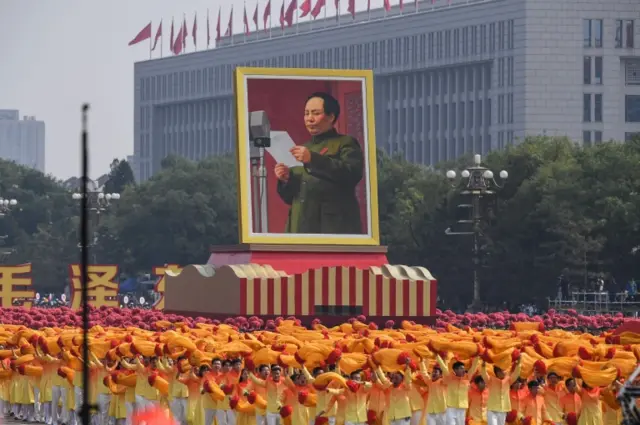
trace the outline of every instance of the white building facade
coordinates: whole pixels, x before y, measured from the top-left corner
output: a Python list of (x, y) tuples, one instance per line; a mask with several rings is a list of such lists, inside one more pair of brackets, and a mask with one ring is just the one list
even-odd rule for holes
[(375, 77), (376, 133), (378, 146), (390, 154), (401, 154), (409, 161), (430, 165), (470, 152), (483, 154), (518, 142), (528, 135), (564, 135), (587, 144), (613, 139), (623, 141), (640, 132), (640, 0), (451, 0), (436, 0), (435, 5), (423, 0), (416, 11), (412, 2), (406, 2), (403, 13), (397, 7), (387, 14), (380, 10), (349, 16), (304, 23), (283, 30), (262, 31), (223, 38), (216, 49), (135, 63), (134, 150), (137, 180), (146, 180), (160, 169), (160, 160), (171, 153), (195, 160), (235, 150), (235, 126), (232, 77), (235, 66), (355, 69), (373, 69)]
[(45, 123), (41, 121), (37, 121), (34, 116), (25, 116), (20, 119), (19, 110), (0, 110), (0, 158), (14, 162), (40, 171), (45, 173)]

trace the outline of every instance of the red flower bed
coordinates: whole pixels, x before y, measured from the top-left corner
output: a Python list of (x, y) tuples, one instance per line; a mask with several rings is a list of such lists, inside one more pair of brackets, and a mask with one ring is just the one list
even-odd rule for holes
[[(551, 309), (544, 314), (531, 317), (523, 313), (498, 312), (489, 314), (479, 313), (456, 314), (449, 310), (443, 312), (437, 309), (436, 328), (443, 328), (448, 324), (458, 327), (487, 328), (505, 329), (513, 322), (541, 322), (545, 328), (604, 330), (616, 328), (631, 319), (625, 318), (621, 313), (591, 316), (582, 316), (571, 310), (566, 314), (560, 314)], [(138, 327), (142, 329), (151, 330), (156, 327), (156, 322), (163, 321), (173, 323), (181, 323), (192, 328), (198, 323), (219, 324), (219, 320), (213, 320), (201, 317), (192, 318), (173, 314), (165, 314), (161, 311), (140, 309), (100, 308), (90, 307), (89, 323), (91, 327), (97, 325), (115, 327)], [(0, 323), (4, 324), (23, 325), (36, 329), (48, 327), (82, 326), (82, 313), (65, 307), (49, 309), (33, 308), (29, 310), (21, 308), (0, 308)], [(258, 317), (235, 317), (226, 319), (224, 323), (235, 326), (240, 330), (247, 331), (262, 329), (274, 329), (284, 318), (265, 321)], [(385, 325), (386, 329), (396, 327), (395, 321), (390, 320)], [(366, 317), (359, 316), (349, 321), (359, 320), (366, 323)], [(375, 324), (371, 324), (371, 328), (375, 329)]]

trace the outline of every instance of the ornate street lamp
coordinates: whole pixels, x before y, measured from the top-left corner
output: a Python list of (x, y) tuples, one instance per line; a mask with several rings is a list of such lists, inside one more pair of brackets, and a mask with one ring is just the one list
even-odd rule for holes
[(15, 207), (18, 203), (18, 201), (14, 199), (5, 199), (1, 197), (0, 198), (0, 217), (4, 216), (6, 214), (10, 211), (11, 208)]
[[(450, 227), (445, 230), (445, 234), (454, 236), (457, 235), (466, 235), (473, 236), (473, 296), (472, 309), (477, 311), (481, 309), (480, 283), (479, 278), (480, 256), (479, 240), (482, 235), (482, 231), (481, 224), (486, 217), (481, 203), (482, 199), (496, 195), (496, 189), (501, 189), (508, 177), (508, 172), (503, 170), (498, 173), (502, 184), (500, 184), (495, 180), (493, 171), (487, 168), (482, 166), (482, 160), (481, 155), (477, 154), (474, 157), (474, 165), (464, 170), (460, 174), (464, 187), (460, 194), (471, 197), (471, 204), (463, 204), (458, 207), (471, 208), (471, 220), (459, 220), (458, 224), (471, 224), (473, 230), (469, 231), (452, 231)], [(446, 177), (457, 187), (456, 181), (457, 173), (453, 170), (447, 170)]]
[[(101, 215), (104, 212), (110, 207), (113, 201), (117, 201), (121, 198), (119, 193), (104, 193), (99, 189), (98, 184), (94, 181), (88, 178), (87, 185), (87, 198), (86, 207), (89, 214), (94, 213), (96, 216), (96, 228), (99, 226)], [(81, 201), (84, 196), (82, 193), (76, 192), (72, 194), (72, 200)], [(97, 233), (94, 233), (93, 239), (89, 246), (92, 247), (96, 245), (97, 241)], [(82, 248), (81, 243), (77, 247)]]

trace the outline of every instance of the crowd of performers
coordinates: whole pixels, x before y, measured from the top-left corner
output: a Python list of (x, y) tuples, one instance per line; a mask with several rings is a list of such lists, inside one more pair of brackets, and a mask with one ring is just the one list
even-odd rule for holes
[[(640, 348), (640, 335), (623, 336), (614, 341), (607, 337), (556, 331), (543, 332), (525, 327), (517, 331), (482, 331), (451, 329), (443, 333), (405, 322), (400, 330), (377, 330), (374, 326), (355, 322), (334, 328), (305, 329), (285, 320), (276, 330), (244, 333), (226, 325), (176, 328), (158, 333), (136, 329), (91, 329), (89, 363), (93, 425), (129, 425), (137, 413), (161, 406), (180, 425), (357, 425), (572, 424), (585, 425), (620, 424), (622, 414), (615, 395), (623, 380), (635, 367)], [(0, 406), (4, 414), (20, 420), (57, 425), (80, 425), (80, 411), (83, 397), (81, 344), (83, 339), (79, 330), (50, 328), (36, 331), (16, 326), (0, 327)]]

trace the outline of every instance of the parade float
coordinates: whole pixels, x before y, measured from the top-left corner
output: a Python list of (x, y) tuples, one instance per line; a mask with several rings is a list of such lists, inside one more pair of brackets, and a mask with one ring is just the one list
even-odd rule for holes
[[(187, 266), (166, 271), (164, 282), (164, 308), (166, 312), (190, 316), (223, 317), (245, 315), (267, 318), (294, 316), (306, 324), (317, 318), (326, 323), (338, 323), (361, 314), (378, 323), (408, 319), (421, 323), (435, 323), (437, 288), (436, 280), (426, 268), (387, 264), (386, 247), (380, 245), (378, 217), (373, 76), (371, 71), (246, 68), (237, 68), (236, 75), (237, 154), (240, 246), (212, 247), (207, 264)], [(348, 168), (360, 173), (356, 179), (339, 167), (342, 153), (329, 142), (325, 147), (311, 154), (311, 167), (294, 157), (295, 148), (315, 137), (303, 118), (306, 103), (312, 93), (327, 93), (340, 104), (334, 127), (336, 134), (349, 136), (358, 142), (361, 153)], [(305, 202), (322, 211), (319, 220), (348, 220), (361, 223), (353, 233), (289, 232), (292, 213)], [(297, 198), (292, 203), (282, 195), (274, 170), (277, 164), (285, 164), (295, 177), (295, 168), (313, 171), (302, 175)], [(325, 190), (335, 183), (342, 185), (354, 184), (357, 216), (331, 203), (331, 190), (341, 193), (341, 188)], [(319, 177), (320, 164), (331, 167), (332, 173)]]

